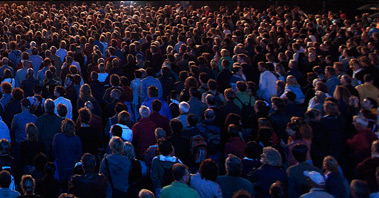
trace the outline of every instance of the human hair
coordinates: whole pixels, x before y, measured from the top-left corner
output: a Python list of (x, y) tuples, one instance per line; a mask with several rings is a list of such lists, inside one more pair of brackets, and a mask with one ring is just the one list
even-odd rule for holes
[(350, 188), (352, 197), (357, 198), (368, 198), (370, 193), (370, 190), (368, 185), (362, 180), (355, 179), (351, 181)]
[(253, 198), (253, 196), (248, 192), (244, 190), (239, 190), (235, 193), (234, 194), (232, 198)]
[(162, 104), (160, 100), (159, 99), (155, 99), (155, 101), (154, 99), (151, 105), (152, 107), (152, 111), (155, 112), (159, 112), (161, 110)]
[(233, 89), (229, 88), (227, 88), (226, 90), (225, 88), (224, 94), (225, 98), (229, 100), (230, 101), (232, 101), (236, 98), (236, 94)]
[(295, 77), (296, 76), (290, 75), (288, 75), (286, 79), (286, 87), (289, 86), (294, 85), (299, 86), (299, 85)]
[(7, 82), (3, 82), (2, 84), (1, 82), (1, 88), (6, 94), (10, 94), (12, 91), (12, 85), (11, 84)]
[(9, 188), (9, 187), (11, 183), (11, 175), (8, 170), (2, 170), (0, 173), (0, 187), (3, 188)]
[(208, 180), (216, 182), (218, 174), (218, 168), (217, 163), (213, 160), (209, 158), (202, 161), (199, 168), (199, 172), (201, 176), (202, 179)]
[(150, 190), (146, 189), (142, 189), (142, 191), (141, 189), (138, 195), (138, 198), (155, 198), (155, 195)]
[(374, 153), (379, 153), (379, 140), (375, 140), (374, 142), (373, 140), (371, 147), (371, 151)]
[(65, 118), (61, 123), (61, 131), (62, 133), (67, 135), (68, 136), (73, 136), (75, 133), (75, 126), (74, 122), (70, 119), (69, 118)]
[(186, 119), (187, 122), (189, 126), (196, 126), (198, 120), (197, 116), (191, 113), (189, 114), (188, 115)]
[(339, 101), (341, 100), (347, 104), (349, 104), (349, 100), (351, 95), (349, 90), (345, 87), (341, 85), (337, 85), (337, 86), (334, 92), (333, 97)]
[(161, 139), (158, 143), (158, 149), (159, 153), (163, 155), (164, 156), (168, 156), (173, 150), (172, 144), (167, 140), (163, 139)]
[(272, 96), (271, 101), (279, 111), (284, 111), (285, 107), (286, 107), (286, 103), (285, 102), (282, 98), (277, 97), (273, 97)]
[(155, 129), (154, 133), (155, 137), (157, 140), (164, 139), (166, 138), (166, 131), (163, 129), (159, 127)]
[(60, 103), (57, 105), (57, 112), (60, 117), (64, 117), (66, 116), (68, 111), (67, 112), (67, 108), (64, 104)]
[(325, 101), (324, 106), (324, 110), (326, 115), (334, 116), (338, 116), (339, 114), (339, 112), (338, 105), (331, 101)]
[(87, 108), (81, 108), (78, 113), (79, 113), (80, 122), (87, 124), (90, 122), (92, 115), (91, 111)]
[(109, 81), (110, 79), (110, 84), (113, 86), (119, 86), (120, 82), (120, 78), (117, 74), (113, 74), (111, 75)]
[(207, 84), (208, 88), (212, 91), (217, 89), (218, 87), (217, 81), (213, 79), (209, 79), (211, 80), (208, 80)]
[(0, 154), (9, 154), (11, 150), (11, 146), (10, 142), (6, 139), (4, 138), (0, 140)]
[(139, 107), (139, 112), (142, 118), (148, 118), (150, 115), (150, 109), (146, 106), (145, 105), (141, 105), (140, 109)]
[(12, 91), (12, 96), (14, 99), (19, 101), (24, 98), (24, 91), (20, 88), (14, 88)]
[(321, 115), (321, 111), (318, 109), (313, 108), (309, 109), (307, 112), (306, 110), (305, 117), (305, 118), (308, 122), (313, 121), (313, 122), (316, 121), (317, 116)]
[(133, 144), (127, 141), (125, 142), (124, 143), (124, 150), (123, 155), (129, 159), (132, 160), (136, 157), (135, 150)]
[(35, 185), (35, 179), (30, 175), (23, 175), (21, 179), (21, 188), (25, 195), (32, 195), (34, 193)]
[(184, 102), (180, 102), (179, 105), (179, 110), (182, 112), (180, 113), (184, 113), (184, 114), (188, 113), (190, 109), (190, 105), (186, 102), (182, 101)]
[(85, 153), (82, 157), (81, 159), (82, 167), (84, 171), (85, 172), (90, 171), (94, 171), (96, 166), (96, 161), (95, 156), (89, 153)]
[(122, 130), (121, 126), (117, 125), (113, 125), (111, 128), (111, 132), (112, 136), (114, 136), (121, 137), (122, 135), (123, 130)]
[(287, 191), (286, 187), (287, 185), (282, 182), (278, 180), (279, 181), (277, 181), (271, 185), (270, 190), (269, 188), (269, 192), (272, 198), (286, 198), (287, 196)]
[(245, 92), (247, 90), (247, 86), (246, 82), (242, 81), (237, 81), (237, 85), (236, 83), (237, 89), (241, 92)]
[(109, 143), (110, 151), (111, 149), (112, 153), (122, 154), (124, 150), (124, 144), (123, 140), (119, 137), (112, 137), (112, 138)]
[(368, 82), (366, 83), (373, 81), (374, 79), (374, 77), (370, 74), (365, 74), (364, 77), (364, 81), (365, 83)]
[(148, 95), (150, 98), (157, 97), (158, 97), (158, 88), (152, 85), (151, 84), (148, 88), (148, 89), (147, 93), (148, 91)]
[(92, 94), (91, 87), (87, 84), (83, 84), (80, 88), (79, 94), (79, 98), (83, 101), (94, 101), (95, 99)]
[(323, 161), (323, 168), (328, 171), (333, 172), (337, 172), (339, 171), (338, 167), (338, 163), (336, 159), (334, 157), (330, 156), (326, 156)]
[(27, 123), (25, 129), (26, 134), (27, 132), (27, 139), (30, 141), (38, 141), (38, 129), (36, 125), (34, 123), (30, 122), (31, 123)]
[(225, 162), (225, 164), (227, 175), (232, 176), (236, 176), (236, 177), (240, 176), (240, 174), (242, 169), (241, 160), (236, 156), (232, 154), (229, 154)]
[(263, 148), (263, 152), (261, 161), (263, 164), (267, 164), (272, 166), (276, 166), (280, 167), (282, 164), (282, 159), (280, 153), (274, 148), (270, 146), (269, 147), (265, 147)]
[(191, 76), (187, 77), (184, 83), (185, 90), (186, 89), (192, 88), (190, 87), (198, 88), (198, 83), (195, 77)]
[(175, 163), (172, 168), (172, 173), (173, 177), (175, 180), (176, 181), (181, 181), (188, 171), (188, 167), (186, 165), (179, 163)]
[(229, 124), (227, 130), (228, 134), (232, 137), (237, 137), (239, 133), (239, 127), (237, 125), (233, 124)]
[(295, 160), (298, 162), (302, 162), (306, 161), (307, 151), (308, 153), (308, 147), (304, 144), (297, 143), (292, 149), (292, 155), (293, 155)]
[(64, 96), (65, 92), (65, 90), (63, 86), (58, 85), (58, 86), (55, 87), (54, 91), (58, 93), (59, 93), (60, 96)]
[(262, 154), (263, 150), (262, 146), (257, 143), (258, 142), (253, 141), (249, 141), (245, 146), (244, 151), (244, 153), (247, 158), (254, 159), (259, 159), (260, 155)]
[(130, 113), (128, 111), (124, 110), (122, 111), (119, 113), (118, 112), (117, 118), (117, 122), (120, 124), (127, 125), (129, 120), (130, 120)]
[(49, 98), (45, 100), (44, 108), (46, 113), (50, 114), (54, 114), (55, 105), (53, 100)]
[(181, 134), (183, 127), (183, 125), (179, 119), (175, 118), (171, 120), (169, 124), (170, 126), (170, 128), (174, 135), (175, 134)]

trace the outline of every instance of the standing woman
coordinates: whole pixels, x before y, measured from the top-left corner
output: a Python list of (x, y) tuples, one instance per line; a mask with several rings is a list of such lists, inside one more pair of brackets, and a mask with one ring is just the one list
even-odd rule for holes
[(67, 185), (67, 180), (68, 182), (73, 173), (75, 163), (79, 161), (82, 155), (82, 145), (79, 137), (75, 133), (75, 126), (74, 122), (70, 119), (67, 118), (62, 121), (61, 126), (61, 133), (55, 134), (53, 141), (53, 155), (55, 158), (60, 182)]
[(79, 93), (79, 97), (77, 101), (77, 108), (79, 109), (83, 107), (84, 107), (85, 102), (90, 101), (92, 102), (94, 108), (93, 113), (100, 117), (102, 116), (101, 108), (100, 107), (97, 101), (92, 94), (92, 91), (90, 85), (86, 84), (83, 84), (80, 88)]
[(296, 79), (295, 76), (291, 75), (289, 75), (288, 77), (287, 75), (285, 90), (281, 97), (281, 98), (285, 98), (286, 93), (289, 91), (295, 93), (296, 97), (295, 102), (299, 104), (300, 104), (304, 103), (305, 97), (304, 93), (302, 92), (301, 88)]
[(302, 118), (298, 117), (292, 117), (290, 122), (287, 124), (287, 128), (286, 130), (288, 135), (289, 135), (287, 147), (288, 149), (288, 153), (287, 160), (289, 164), (289, 166), (295, 165), (297, 162), (292, 154), (292, 149), (297, 143), (304, 144), (308, 147), (307, 157), (306, 155), (307, 162), (311, 162), (310, 154), (310, 150), (313, 136), (312, 129)]

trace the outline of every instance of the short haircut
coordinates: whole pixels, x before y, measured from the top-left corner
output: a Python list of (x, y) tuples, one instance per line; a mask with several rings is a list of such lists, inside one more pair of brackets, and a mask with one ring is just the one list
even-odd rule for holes
[(172, 172), (173, 178), (177, 181), (178, 181), (182, 180), (188, 170), (188, 167), (186, 165), (179, 163), (175, 163), (172, 168)]
[(232, 101), (236, 98), (236, 94), (233, 89), (229, 88), (227, 89), (225, 89), (224, 94), (225, 98), (226, 98), (231, 101)]
[(1, 87), (3, 91), (7, 94), (10, 94), (12, 91), (12, 85), (11, 84), (7, 82), (3, 82), (2, 84), (1, 82)]
[(9, 188), (9, 187), (11, 183), (11, 173), (10, 175), (9, 171), (5, 170), (2, 170), (0, 173), (0, 187), (3, 188)]
[(93, 169), (96, 167), (96, 161), (95, 156), (89, 153), (85, 153), (82, 157), (81, 159), (82, 165), (82, 166), (85, 171)]
[(179, 119), (175, 118), (171, 120), (169, 124), (172, 132), (174, 133), (172, 134), (180, 134), (182, 132), (183, 126), (183, 125)]
[(280, 166), (282, 165), (282, 161), (280, 153), (274, 148), (272, 147), (264, 147), (263, 150), (263, 154), (262, 154), (264, 158), (263, 163), (263, 164), (267, 164), (273, 166)]
[(263, 151), (263, 149), (261, 145), (254, 141), (249, 141), (245, 146), (244, 150), (245, 156), (251, 159), (259, 159), (259, 158)]
[(351, 191), (352, 197), (369, 197), (370, 191), (369, 187), (363, 180), (353, 179), (350, 185), (350, 189)]
[(25, 195), (26, 194), (32, 194), (34, 192), (35, 186), (35, 179), (30, 175), (23, 175), (21, 179), (21, 188)]
[(247, 86), (246, 82), (242, 81), (237, 81), (237, 85), (236, 83), (237, 89), (241, 92), (245, 92), (247, 90)]
[(139, 107), (139, 112), (142, 118), (148, 118), (150, 115), (150, 109), (146, 106), (145, 105), (141, 105), (140, 109)]
[(87, 108), (83, 108), (79, 109), (79, 117), (81, 122), (87, 124), (88, 124), (91, 119), (92, 115), (89, 109)]
[(229, 154), (225, 162), (226, 171), (229, 176), (240, 176), (241, 170), (242, 169), (241, 160), (236, 156), (232, 154)]
[(113, 137), (121, 137), (122, 135), (122, 131), (123, 131), (121, 127), (122, 126), (117, 125), (113, 125), (111, 129), (111, 133)]
[(124, 147), (124, 143), (122, 139), (119, 137), (112, 137), (112, 138), (109, 143), (109, 146), (112, 152), (115, 153), (122, 154), (123, 152)]
[(155, 112), (159, 112), (161, 110), (162, 104), (160, 100), (159, 99), (155, 99), (154, 101), (153, 99), (152, 106), (152, 111)]
[(230, 124), (227, 129), (228, 133), (231, 137), (237, 137), (239, 133), (239, 128), (238, 126), (234, 124)]
[(372, 142), (371, 151), (377, 153), (379, 153), (379, 140), (376, 140)]
[(292, 155), (293, 155), (295, 160), (300, 163), (301, 162), (302, 162), (306, 161), (307, 151), (308, 153), (308, 148), (307, 146), (303, 144), (297, 143), (292, 149)]
[(64, 96), (65, 92), (65, 90), (63, 86), (58, 85), (58, 86), (55, 87), (55, 91), (59, 93), (61, 95), (59, 96)]
[(326, 156), (323, 161), (323, 168), (328, 171), (334, 172), (338, 172), (339, 171), (338, 164), (337, 160), (334, 157), (330, 156)]
[(189, 114), (188, 115), (186, 119), (187, 122), (189, 126), (196, 126), (198, 118), (197, 117), (197, 116), (191, 113)]
[(54, 101), (51, 99), (49, 98), (45, 100), (44, 108), (46, 113), (53, 114), (54, 114), (55, 106)]
[(199, 169), (199, 173), (200, 173), (202, 179), (208, 180), (216, 182), (218, 174), (218, 168), (217, 164), (214, 160), (210, 159), (205, 159), (205, 160), (201, 162)]
[(16, 100), (20, 100), (24, 98), (24, 91), (20, 88), (14, 88), (12, 91), (12, 97)]
[(151, 84), (148, 88), (148, 96), (152, 98), (153, 97), (158, 97), (158, 88), (152, 85)]
[(158, 151), (164, 156), (168, 156), (173, 150), (172, 144), (168, 141), (164, 139), (163, 139), (159, 141), (158, 146)]
[(64, 117), (66, 116), (68, 111), (67, 112), (67, 107), (63, 104), (61, 103), (57, 105), (57, 112), (60, 117)]
[(118, 123), (120, 124), (127, 125), (127, 123), (130, 119), (131, 116), (130, 116), (129, 112), (128, 112), (124, 110), (123, 111), (119, 113), (117, 117), (118, 117)]
[(75, 126), (74, 122), (70, 119), (68, 118), (66, 118), (62, 121), (61, 126), (61, 132), (68, 135), (73, 135), (75, 131)]
[(180, 102), (179, 104), (179, 108), (182, 113), (188, 113), (190, 109), (190, 107), (189, 103), (182, 101), (184, 102)]
[(214, 119), (215, 117), (215, 113), (213, 109), (206, 109), (204, 113), (205, 120), (206, 119)]

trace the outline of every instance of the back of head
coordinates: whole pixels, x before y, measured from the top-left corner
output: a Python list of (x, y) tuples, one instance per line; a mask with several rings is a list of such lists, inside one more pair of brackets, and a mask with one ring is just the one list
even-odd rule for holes
[(112, 152), (112, 153), (116, 153), (121, 154), (123, 153), (124, 145), (124, 144), (123, 140), (119, 137), (112, 137), (112, 138), (109, 143), (109, 146)]
[(200, 173), (202, 179), (208, 180), (216, 182), (218, 174), (218, 168), (217, 164), (214, 160), (210, 159), (205, 159), (205, 160), (201, 162), (199, 169), (199, 173)]
[(362, 180), (360, 180), (354, 179), (351, 183), (350, 185), (351, 195), (354, 198), (369, 198), (370, 190), (367, 184)]
[(163, 155), (163, 156), (167, 156), (171, 153), (173, 149), (172, 144), (168, 141), (164, 139), (163, 139), (159, 141), (158, 145), (158, 149), (159, 153)]
[(121, 137), (122, 135), (122, 131), (123, 131), (121, 127), (118, 125), (113, 125), (111, 129), (111, 132), (112, 136), (117, 137)]
[(31, 195), (34, 193), (35, 186), (35, 182), (34, 178), (30, 175), (23, 175), (21, 179), (21, 188), (24, 193), (24, 194)]
[(262, 146), (257, 143), (258, 142), (253, 141), (249, 141), (245, 146), (244, 151), (246, 157), (252, 159), (259, 159), (263, 151), (263, 150)]
[(282, 161), (280, 153), (274, 148), (272, 147), (265, 147), (264, 149), (263, 147), (263, 152), (262, 156), (261, 161), (263, 164), (267, 164), (273, 166), (278, 166), (278, 167), (282, 165)]
[(301, 162), (307, 161), (306, 160), (307, 153), (308, 151), (308, 147), (306, 145), (302, 144), (299, 144), (299, 143), (295, 145), (292, 150), (292, 153), (296, 161), (300, 163)]
[(93, 171), (95, 170), (96, 165), (96, 161), (95, 157), (91, 154), (89, 153), (85, 153), (82, 157), (81, 159), (82, 165), (84, 172)]
[(169, 126), (170, 124), (171, 131), (172, 129), (173, 134), (181, 134), (183, 127), (183, 125), (180, 120), (179, 120), (175, 118), (171, 120)]
[(234, 176), (239, 177), (241, 172), (242, 167), (241, 162), (241, 160), (236, 156), (232, 154), (229, 154), (225, 162), (226, 171), (229, 176)]
[(11, 174), (6, 170), (2, 170), (0, 173), (0, 187), (3, 188), (9, 188), (9, 187), (11, 183)]
[(142, 105), (139, 110), (139, 112), (142, 118), (148, 118), (150, 115), (150, 109), (146, 106)]
[(197, 116), (191, 113), (189, 114), (188, 115), (186, 119), (187, 122), (189, 126), (196, 126), (198, 120)]
[(173, 165), (172, 170), (172, 174), (175, 180), (176, 181), (180, 181), (185, 177), (187, 172), (188, 172), (188, 167), (186, 165), (178, 163), (177, 163)]
[(155, 196), (150, 190), (146, 189), (143, 189), (139, 192), (138, 197), (139, 198), (155, 198)]
[(179, 104), (179, 108), (180, 112), (184, 114), (188, 113), (190, 109), (190, 105), (186, 102), (180, 102)]
[(1, 154), (5, 155), (10, 153), (11, 150), (11, 146), (10, 142), (6, 139), (4, 138), (0, 140), (0, 154)]
[(61, 132), (69, 136), (71, 136), (75, 134), (75, 126), (74, 122), (70, 119), (68, 118), (66, 118), (62, 121), (61, 126)]

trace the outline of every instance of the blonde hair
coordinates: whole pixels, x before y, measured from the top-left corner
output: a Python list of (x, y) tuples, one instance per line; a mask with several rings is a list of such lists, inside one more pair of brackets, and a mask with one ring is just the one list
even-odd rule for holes
[(296, 76), (290, 75), (288, 77), (287, 75), (286, 82), (286, 87), (291, 85), (295, 85), (299, 86), (299, 85), (295, 77)]

